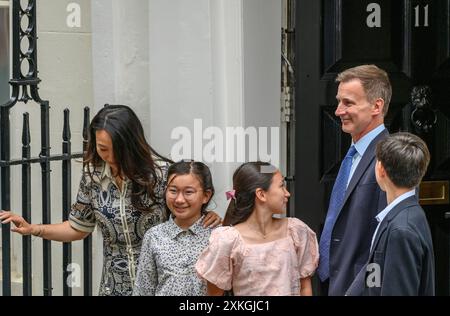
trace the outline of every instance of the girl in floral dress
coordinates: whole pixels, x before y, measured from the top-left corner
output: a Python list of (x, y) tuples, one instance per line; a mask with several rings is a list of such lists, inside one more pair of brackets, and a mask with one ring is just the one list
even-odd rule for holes
[(200, 254), (207, 247), (211, 231), (210, 227), (205, 228), (201, 225), (207, 207), (214, 193), (214, 188), (210, 171), (206, 165), (200, 162), (188, 161), (181, 161), (170, 166), (168, 172), (168, 181), (166, 193), (166, 204), (171, 215), (169, 220), (148, 230), (144, 238), (133, 295), (162, 296), (206, 296), (206, 282), (196, 275), (195, 264)]

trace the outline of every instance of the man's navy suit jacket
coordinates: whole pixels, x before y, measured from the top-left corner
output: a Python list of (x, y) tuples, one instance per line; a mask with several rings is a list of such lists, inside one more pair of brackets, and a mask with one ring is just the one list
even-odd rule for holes
[(375, 172), (375, 167), (376, 161), (375, 152), (377, 143), (389, 135), (387, 130), (385, 129), (371, 142), (361, 159), (348, 185), (342, 209), (340, 211), (332, 232), (330, 248), (330, 267), (329, 290), (328, 295), (338, 295), (343, 296), (363, 266), (367, 263), (371, 241), (377, 223), (375, 216), (386, 207), (386, 195), (380, 188), (376, 181)]

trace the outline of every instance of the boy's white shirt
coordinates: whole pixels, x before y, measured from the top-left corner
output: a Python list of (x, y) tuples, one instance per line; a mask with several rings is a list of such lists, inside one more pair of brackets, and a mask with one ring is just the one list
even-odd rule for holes
[(381, 223), (383, 220), (394, 207), (404, 200), (416, 194), (416, 191), (417, 190), (413, 189), (403, 194), (398, 197), (388, 205), (387, 205), (385, 209), (378, 214), (375, 218), (377, 219), (378, 223), (378, 224), (372, 238), (371, 244), (370, 251), (372, 251), (373, 244), (376, 235)]

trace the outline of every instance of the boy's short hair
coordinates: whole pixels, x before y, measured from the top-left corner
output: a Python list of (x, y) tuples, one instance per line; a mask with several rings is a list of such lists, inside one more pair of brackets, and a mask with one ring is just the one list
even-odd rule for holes
[(430, 159), (430, 154), (426, 144), (421, 138), (409, 133), (402, 132), (391, 135), (377, 144), (376, 153), (377, 160), (379, 160), (386, 171), (389, 178), (395, 186), (403, 188), (412, 188), (417, 186), (426, 172)]

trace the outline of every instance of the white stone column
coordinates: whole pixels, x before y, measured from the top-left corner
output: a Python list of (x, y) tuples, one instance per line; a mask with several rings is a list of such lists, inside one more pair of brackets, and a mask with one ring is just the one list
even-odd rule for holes
[(149, 1), (132, 0), (128, 1), (116, 0), (107, 1), (99, 0), (92, 0), (93, 53), (95, 112), (101, 108), (105, 103), (112, 104), (123, 104), (131, 106), (140, 118), (144, 126), (150, 126), (149, 107), (150, 98), (149, 91), (149, 61), (148, 38), (147, 34), (149, 22), (148, 13)]
[[(213, 93), (214, 97), (213, 109), (214, 113), (213, 118), (214, 125), (220, 128), (225, 136), (226, 127), (233, 127), (244, 126), (244, 62), (243, 58), (244, 54), (243, 21), (243, 0), (211, 0), (211, 8), (212, 58), (213, 80)], [(232, 175), (234, 171), (240, 163), (215, 163), (212, 167), (216, 190), (216, 200), (219, 207), (218, 211), (224, 215), (228, 202), (225, 197), (225, 192), (232, 189)]]

